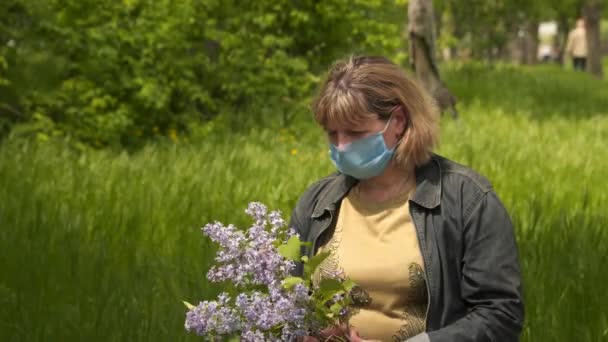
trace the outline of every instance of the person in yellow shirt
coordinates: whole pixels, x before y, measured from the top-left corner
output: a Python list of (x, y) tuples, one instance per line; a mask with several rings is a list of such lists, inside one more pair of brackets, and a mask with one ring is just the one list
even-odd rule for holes
[[(328, 328), (314, 336), (305, 337), (304, 341), (326, 341), (329, 333), (350, 341), (465, 342), (518, 342), (524, 319), (524, 310), (518, 254), (514, 231), (508, 213), (488, 180), (471, 169), (431, 152), (437, 143), (439, 132), (439, 112), (429, 94), (397, 65), (386, 58), (375, 56), (358, 56), (339, 61), (332, 67), (313, 104), (314, 118), (326, 133), (330, 158), (339, 171), (312, 184), (300, 198), (292, 214), (290, 224), (307, 244), (304, 251), (308, 257), (324, 251), (331, 255), (317, 268), (320, 279), (340, 274), (353, 280), (359, 286), (352, 296), (356, 309), (344, 330)], [(295, 273), (301, 276), (303, 267), (300, 263)]]
[(568, 38), (566, 46), (566, 54), (570, 56), (572, 59), (573, 66), (575, 70), (583, 71), (586, 69), (587, 59), (587, 52), (588, 54), (586, 35), (585, 24), (583, 19), (578, 19), (576, 23), (576, 27), (569, 32)]

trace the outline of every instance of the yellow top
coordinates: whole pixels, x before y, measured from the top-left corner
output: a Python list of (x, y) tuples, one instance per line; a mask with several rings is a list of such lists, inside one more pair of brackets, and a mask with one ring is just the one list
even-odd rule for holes
[(350, 322), (364, 339), (372, 339), (384, 341), (403, 340), (425, 331), (425, 319), (428, 299), (423, 262), (415, 229), (409, 211), (409, 194), (405, 194), (394, 200), (379, 204), (366, 203), (361, 200), (356, 186), (342, 201), (335, 231), (331, 240), (319, 250), (332, 253), (319, 268), (318, 276), (342, 273), (359, 285), (371, 300), (368, 304), (358, 306)]
[(577, 27), (569, 33), (567, 41), (566, 50), (572, 57), (587, 57), (588, 51), (587, 46), (586, 35), (584, 27)]

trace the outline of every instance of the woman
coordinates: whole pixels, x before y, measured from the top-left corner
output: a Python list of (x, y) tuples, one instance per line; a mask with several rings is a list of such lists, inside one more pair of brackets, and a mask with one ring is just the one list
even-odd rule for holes
[(300, 199), (292, 215), (291, 224), (311, 246), (303, 251), (309, 256), (328, 250), (331, 255), (321, 267), (319, 275), (341, 273), (353, 279), (362, 289), (357, 311), (350, 320), (349, 339), (356, 340), (457, 342), (462, 341), (518, 341), (524, 315), (518, 254), (513, 230), (508, 214), (487, 180), (470, 169), (432, 153), (438, 139), (438, 112), (429, 96), (396, 65), (382, 57), (354, 57), (333, 66), (313, 106), (315, 119), (327, 132), (331, 159), (340, 171), (311, 185)]

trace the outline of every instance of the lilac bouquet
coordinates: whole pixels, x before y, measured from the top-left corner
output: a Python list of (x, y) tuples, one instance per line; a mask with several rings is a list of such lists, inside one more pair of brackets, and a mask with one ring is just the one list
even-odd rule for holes
[[(186, 330), (213, 340), (239, 339), (246, 341), (291, 341), (307, 335), (316, 336), (321, 329), (333, 326), (348, 324), (352, 300), (349, 295), (356, 286), (353, 282), (338, 275), (332, 278), (325, 278), (313, 284), (313, 272), (329, 254), (320, 253), (309, 259), (300, 255), (301, 246), (306, 244), (301, 242), (293, 229), (288, 229), (279, 211), (269, 212), (263, 204), (252, 201), (245, 212), (255, 221), (245, 232), (232, 225), (225, 226), (218, 222), (207, 224), (201, 231), (219, 246), (215, 259), (216, 263), (209, 271), (206, 278), (213, 282), (228, 282), (237, 293), (232, 296), (224, 291), (214, 301), (204, 301), (195, 306), (184, 301), (188, 309), (185, 325)], [(295, 269), (296, 261), (304, 262), (304, 277), (291, 277), (291, 272)]]

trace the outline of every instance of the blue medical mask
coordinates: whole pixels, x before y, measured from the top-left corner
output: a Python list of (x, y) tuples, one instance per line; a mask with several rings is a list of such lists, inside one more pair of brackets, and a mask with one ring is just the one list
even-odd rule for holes
[(345, 146), (341, 150), (335, 145), (330, 143), (330, 153), (331, 159), (337, 168), (343, 173), (358, 179), (368, 179), (380, 175), (385, 169), (393, 156), (395, 148), (388, 149), (384, 140), (383, 134), (387, 129), (391, 119), (390, 118), (383, 130), (375, 134), (354, 141)]

